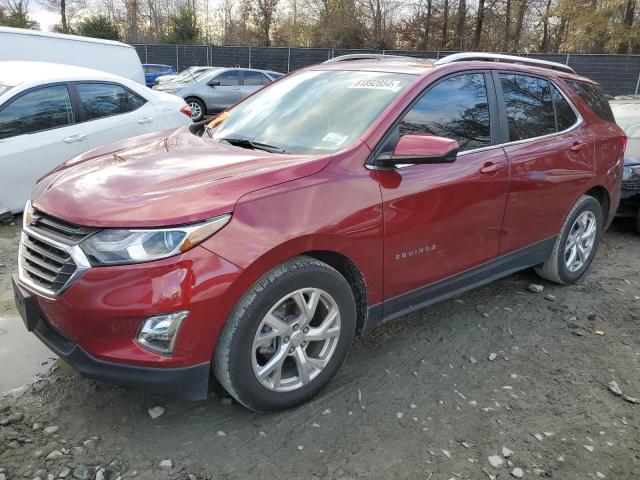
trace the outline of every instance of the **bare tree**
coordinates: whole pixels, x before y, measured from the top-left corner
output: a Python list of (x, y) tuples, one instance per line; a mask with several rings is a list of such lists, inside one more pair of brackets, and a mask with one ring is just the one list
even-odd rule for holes
[(87, 6), (86, 0), (43, 0), (43, 5), (50, 10), (58, 12), (60, 16), (60, 25), (56, 28), (63, 33), (70, 33), (70, 24), (74, 17), (83, 9)]
[(476, 19), (476, 23), (474, 33), (474, 39), (473, 41), (474, 49), (479, 50), (481, 38), (485, 13), (485, 0), (479, 0), (478, 5)]

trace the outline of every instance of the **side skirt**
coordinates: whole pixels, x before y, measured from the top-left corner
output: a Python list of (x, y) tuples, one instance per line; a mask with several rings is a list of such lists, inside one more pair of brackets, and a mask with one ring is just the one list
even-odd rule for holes
[(491, 261), (463, 272), (425, 286), (369, 307), (367, 319), (362, 329), (362, 335), (366, 335), (378, 326), (392, 321), (433, 304), (458, 295), (464, 292), (486, 284), (521, 270), (544, 263), (550, 256), (557, 237), (554, 236), (514, 252), (503, 255)]

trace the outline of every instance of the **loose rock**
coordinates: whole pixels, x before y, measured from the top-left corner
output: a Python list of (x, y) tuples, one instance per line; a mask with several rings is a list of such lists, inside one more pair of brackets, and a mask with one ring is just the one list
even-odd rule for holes
[(545, 288), (541, 285), (532, 283), (528, 286), (528, 290), (531, 292), (536, 293), (541, 293), (544, 289)]
[(166, 470), (171, 469), (173, 468), (173, 464), (172, 460), (168, 459), (164, 459), (166, 460), (162, 460), (159, 465), (161, 469), (165, 469)]
[(492, 467), (496, 468), (500, 468), (503, 464), (504, 462), (502, 458), (503, 457), (497, 456), (499, 455), (488, 456), (488, 460)]
[(44, 428), (43, 432), (47, 435), (52, 435), (56, 433), (58, 431), (59, 427), (57, 426), (50, 426), (45, 428)]
[(502, 454), (504, 458), (509, 458), (514, 452), (512, 451), (508, 448), (503, 446), (502, 449)]
[(489, 361), (493, 361), (497, 358), (497, 354), (492, 352), (492, 353), (489, 354), (488, 359)]
[(165, 413), (165, 408), (161, 406), (156, 406), (148, 409), (148, 413), (151, 418), (155, 420), (161, 416)]
[(522, 469), (517, 467), (510, 472), (512, 476), (519, 479), (523, 478), (524, 473)]

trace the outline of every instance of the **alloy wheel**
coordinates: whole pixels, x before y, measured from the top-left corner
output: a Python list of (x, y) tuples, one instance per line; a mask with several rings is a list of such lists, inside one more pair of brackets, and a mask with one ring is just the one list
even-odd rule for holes
[(284, 392), (295, 390), (307, 385), (319, 375), (332, 358), (339, 340), (341, 329), (340, 311), (334, 298), (324, 290), (317, 288), (303, 288), (290, 293), (279, 300), (262, 319), (255, 335), (251, 352), (253, 371), (260, 384), (271, 391)]
[(201, 117), (202, 113), (202, 110), (200, 106), (197, 102), (191, 102), (188, 104), (191, 110), (191, 116), (192, 120), (197, 120)]
[(565, 264), (569, 272), (575, 272), (582, 268), (589, 259), (595, 244), (597, 232), (597, 221), (593, 212), (588, 210), (581, 213), (574, 222), (570, 230), (565, 247)]

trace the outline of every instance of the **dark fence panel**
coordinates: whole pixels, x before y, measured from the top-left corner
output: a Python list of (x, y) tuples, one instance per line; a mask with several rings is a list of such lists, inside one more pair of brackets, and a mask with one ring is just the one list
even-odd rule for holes
[[(179, 70), (196, 65), (209, 65), (227, 67), (241, 67), (273, 70), (285, 73), (309, 65), (319, 63), (336, 56), (360, 53), (367, 53), (410, 56), (420, 58), (438, 59), (457, 52), (449, 51), (423, 51), (305, 48), (226, 46), (196, 45), (177, 45), (140, 44), (134, 45), (142, 63), (156, 63), (173, 65)], [(640, 74), (640, 55), (553, 54), (518, 54), (524, 56), (567, 64), (573, 68), (580, 74), (600, 82), (605, 92), (612, 95), (638, 93)]]

